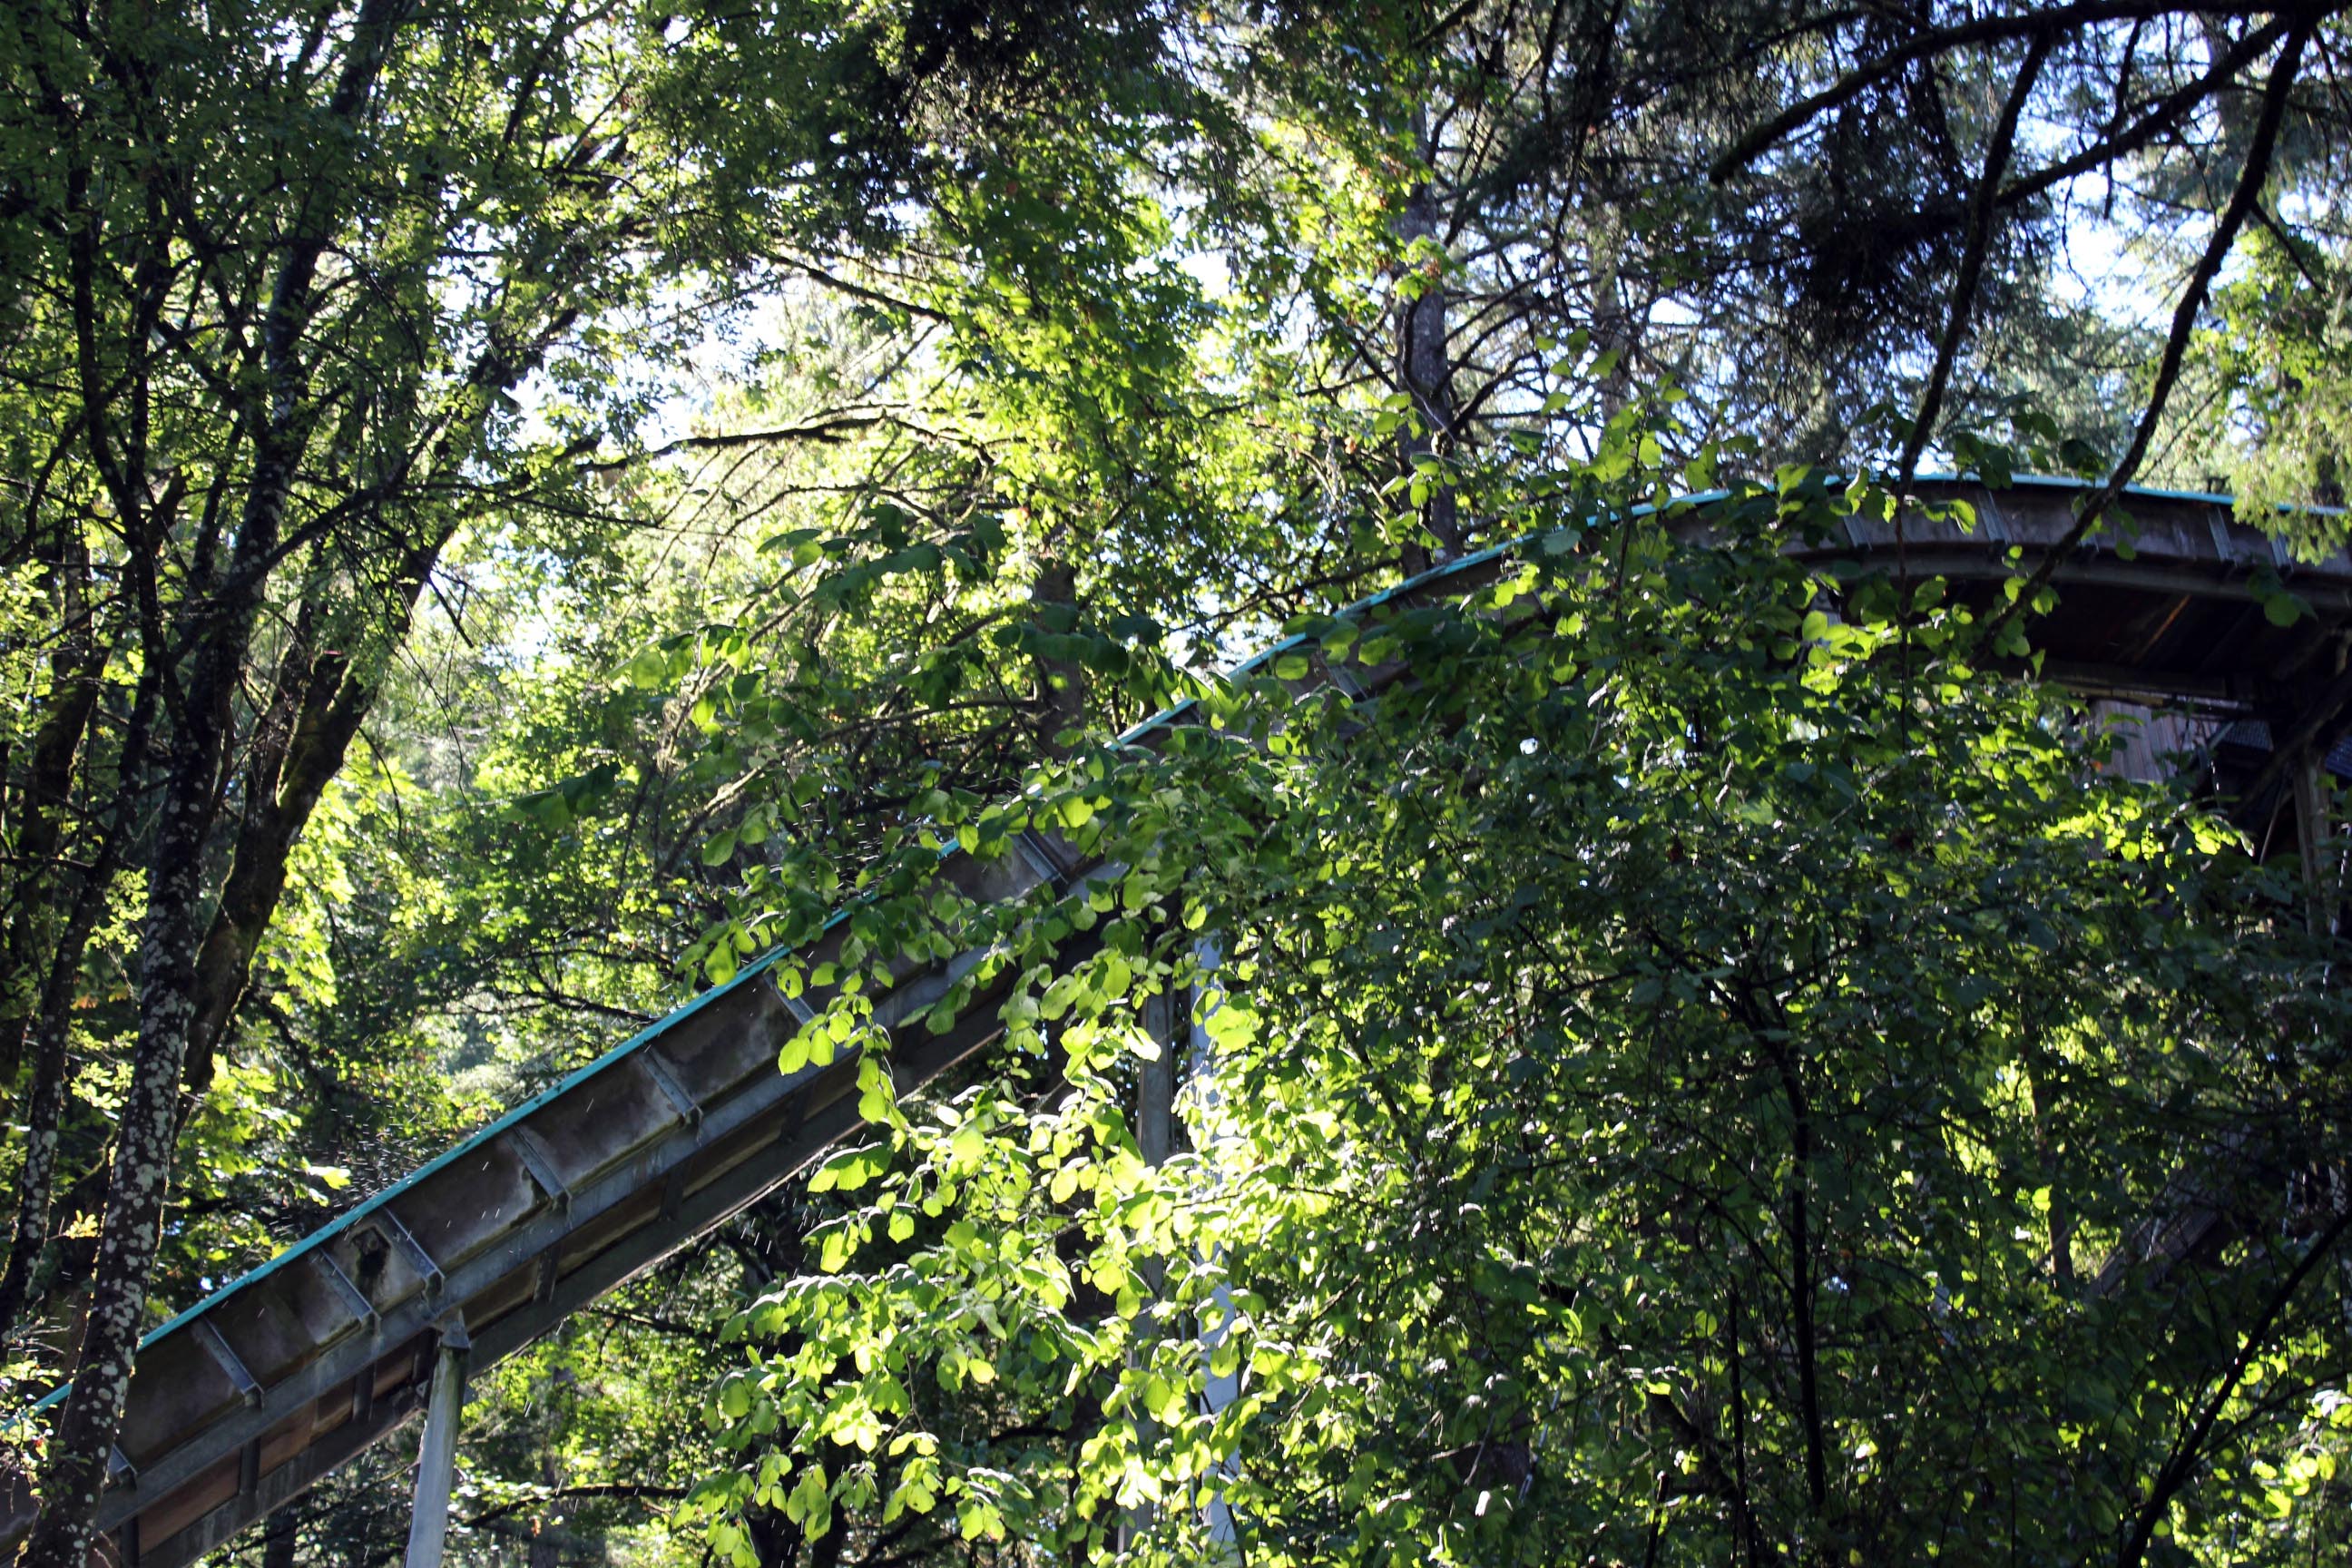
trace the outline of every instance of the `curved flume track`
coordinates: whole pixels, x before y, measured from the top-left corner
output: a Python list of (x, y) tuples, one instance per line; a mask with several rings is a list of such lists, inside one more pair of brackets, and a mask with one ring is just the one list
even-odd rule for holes
[[(114, 1561), (144, 1568), (181, 1568), (331, 1472), (417, 1413), (446, 1327), (461, 1324), (476, 1367), (496, 1363), (778, 1186), (858, 1125), (854, 1059), (779, 1075), (777, 1051), (826, 994), (784, 996), (770, 954), (166, 1323), (142, 1342), (100, 1524)], [(2176, 753), (2200, 754), (2250, 810), (2274, 813), (2298, 765), (2352, 776), (2347, 642), (2352, 632), (2352, 559), (2296, 567), (2263, 534), (2233, 520), (2227, 498), (2140, 490), (2126, 496), (2138, 532), (2127, 553), (2105, 540), (2073, 550), (2053, 575), (2063, 605), (2033, 628), (2044, 671), (2140, 724), (2123, 765), (2152, 773)], [(1922, 500), (1968, 502), (1976, 522), (1847, 523), (1843, 536), (1790, 547), (1810, 560), (1895, 567), (1990, 604), (2011, 575), (2034, 570), (2070, 529), (2078, 485), (2027, 480), (2002, 489), (1943, 479), (1919, 485)], [(996, 1038), (996, 996), (977, 995), (944, 1035), (917, 1026), (979, 954), (903, 972), (876, 1004), (876, 1024), (894, 1030), (893, 1071), (901, 1093), (928, 1082)], [(1015, 853), (987, 861), (950, 850), (938, 875), (977, 901), (997, 903), (1117, 874), (1048, 835), (1024, 835)], [(1441, 567), (1347, 611), (1360, 617), (1467, 595), (1506, 571), (1521, 540)], [(2136, 1248), (2146, 1258), (2195, 1246), (2193, 1194), (2178, 1215), (2156, 1217)], [(1696, 543), (1710, 533), (1708, 497), (1666, 509), (1666, 526)], [(2284, 627), (2263, 614), (2263, 593), (2283, 581), (2313, 612)], [(1180, 706), (1123, 737), (1147, 747), (1192, 716)], [(1355, 695), (1411, 675), (1391, 668), (1343, 684)], [(822, 962), (847, 935), (839, 914), (808, 956)], [(1315, 658), (1300, 694), (1336, 679)], [(1267, 649), (1244, 668), (1258, 668), (1296, 643)], [(2306, 844), (2325, 837), (2298, 816)]]

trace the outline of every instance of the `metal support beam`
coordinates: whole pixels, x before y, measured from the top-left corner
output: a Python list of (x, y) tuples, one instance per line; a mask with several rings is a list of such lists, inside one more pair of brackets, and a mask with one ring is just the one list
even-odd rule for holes
[(1173, 1152), (1175, 1069), (1178, 1033), (1174, 1019), (1174, 996), (1166, 989), (1146, 1000), (1141, 1010), (1143, 1028), (1158, 1047), (1157, 1058), (1139, 1062), (1138, 1071), (1138, 1110), (1137, 1131), (1139, 1153), (1147, 1165), (1156, 1168), (1165, 1163)]
[(1068, 879), (1067, 873), (1044, 839), (1033, 830), (1024, 829), (1015, 836), (1014, 846), (1032, 871), (1057, 895), (1064, 891)]
[(443, 1320), (417, 1468), (413, 1514), (405, 1560), (406, 1568), (441, 1568), (454, 1477), (454, 1462), (471, 1345), (461, 1318), (454, 1314)]
[(572, 1202), (572, 1193), (558, 1174), (551, 1155), (528, 1128), (518, 1125), (508, 1130), (506, 1136), (529, 1174), (543, 1194), (562, 1213), (569, 1214)]
[(375, 1214), (370, 1221), (392, 1245), (400, 1251), (422, 1279), (424, 1294), (429, 1299), (437, 1297), (444, 1289), (445, 1278), (437, 1263), (415, 1237), (387, 1207)]
[(682, 1084), (668, 1063), (662, 1059), (657, 1051), (648, 1048), (637, 1058), (688, 1128), (699, 1126), (705, 1109)]
[[(1145, 1163), (1156, 1170), (1166, 1163), (1173, 1152), (1174, 1060), (1177, 1046), (1174, 998), (1168, 988), (1144, 1000), (1139, 1012), (1142, 1029), (1157, 1047), (1157, 1058), (1139, 1061), (1135, 1127), (1139, 1150)], [(1119, 1527), (1119, 1549), (1130, 1550), (1136, 1538), (1148, 1530), (1155, 1510), (1139, 1503), (1124, 1510)], [(1165, 1289), (1166, 1261), (1156, 1254), (1141, 1260), (1140, 1272), (1153, 1297), (1160, 1297)], [(1147, 1365), (1156, 1331), (1139, 1328), (1137, 1342), (1129, 1345), (1127, 1361), (1129, 1367)], [(1150, 1414), (1139, 1409), (1134, 1414), (1139, 1442), (1147, 1447), (1154, 1440), (1157, 1425)]]
[(260, 1406), (264, 1396), (262, 1387), (219, 1331), (218, 1328), (208, 1320), (199, 1320), (194, 1326), (193, 1331), (236, 1388), (247, 1406)]
[(335, 1258), (331, 1249), (321, 1247), (311, 1255), (334, 1290), (352, 1312), (364, 1332), (373, 1336), (380, 1329), (380, 1316), (371, 1301)]

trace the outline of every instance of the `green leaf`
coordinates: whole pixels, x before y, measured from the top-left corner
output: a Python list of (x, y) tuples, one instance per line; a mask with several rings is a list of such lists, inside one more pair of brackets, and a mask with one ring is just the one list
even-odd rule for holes
[(2292, 592), (2282, 590), (2262, 597), (2262, 607), (2266, 621), (2275, 626), (2285, 627), (2294, 626), (2312, 614), (2309, 603)]

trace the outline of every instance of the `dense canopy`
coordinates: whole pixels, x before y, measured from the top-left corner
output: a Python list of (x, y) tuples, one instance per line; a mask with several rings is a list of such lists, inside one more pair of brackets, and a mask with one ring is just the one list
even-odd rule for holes
[[(13, 1402), (73, 1390), (7, 1437), (9, 1551), (43, 1568), (85, 1562), (140, 1334), (682, 1000), (857, 906), (843, 956), (776, 973), (839, 992), (782, 1056), (858, 1058), (866, 1129), (835, 1155), (475, 1382), (451, 1548), (479, 1561), (896, 1567), (920, 1563), (2352, 1563), (2338, 1464), (2352, 1438), (2343, 849), (2327, 759), (2352, 715), (2352, 608), (2311, 586), (2338, 552), (2352, 409), (2352, 21), (2336, 6), (1659, 5), (1642, 0), (261, 0), (173, 6), (23, 0), (0, 19), (0, 1350)], [(2229, 575), (2245, 627), (2297, 628), (2285, 664), (2223, 641), (2159, 715), (2117, 670), (2046, 666), (2088, 560), (2130, 565), (2136, 483), (2223, 492), (2275, 545)], [(871, 1002), (897, 961), (971, 949), (1003, 1038), (945, 1079), (895, 1095)], [(379, 1447), (225, 1552), (270, 1566), (395, 1557), (414, 1438)], [(1119, 876), (985, 910), (931, 882), (941, 845), (1010, 855), (1025, 829), (1082, 844)], [(1920, 487), (1936, 471), (2075, 480), (2066, 538), (2005, 556), (2000, 521)], [(1340, 607), (1523, 536), (1507, 563), (1360, 616)], [(1957, 527), (1994, 567), (1956, 586), (1910, 542)], [(1193, 719), (1147, 747), (1113, 737), (1181, 702)]]

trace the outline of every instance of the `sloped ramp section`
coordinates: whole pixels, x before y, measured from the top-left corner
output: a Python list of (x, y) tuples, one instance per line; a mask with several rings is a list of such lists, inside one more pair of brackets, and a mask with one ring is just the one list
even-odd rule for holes
[[(776, 1067), (780, 1048), (828, 997), (822, 990), (789, 1001), (774, 984), (773, 955), (658, 1023), (158, 1330), (142, 1348), (99, 1523), (125, 1568), (178, 1568), (223, 1543), (417, 1413), (446, 1323), (463, 1326), (476, 1367), (494, 1363), (768, 1193), (858, 1125), (856, 1054), (785, 1076)], [(891, 1065), (901, 1092), (933, 1079), (998, 1035), (995, 996), (981, 996), (944, 1035), (900, 1026), (922, 1019), (977, 954), (904, 973), (876, 1003), (876, 1023), (897, 1033)], [(1005, 902), (1072, 882), (1068, 847), (1033, 837), (1002, 860), (946, 857), (940, 875), (982, 902)], [(828, 958), (845, 934), (838, 918), (809, 957)]]

